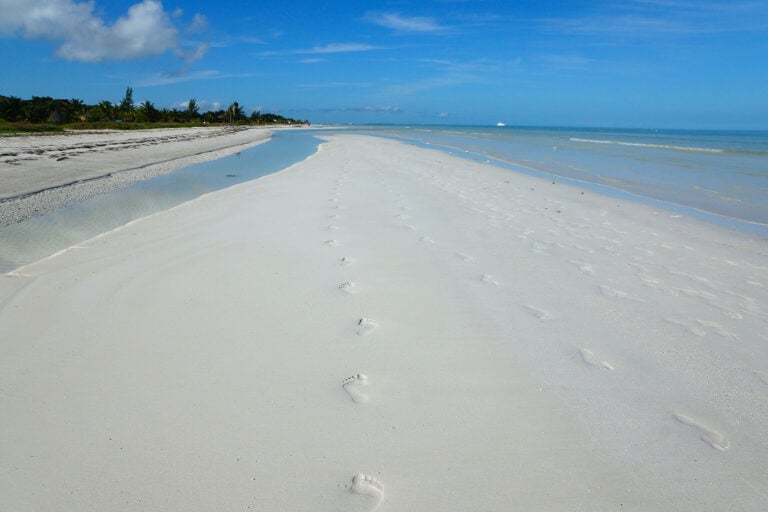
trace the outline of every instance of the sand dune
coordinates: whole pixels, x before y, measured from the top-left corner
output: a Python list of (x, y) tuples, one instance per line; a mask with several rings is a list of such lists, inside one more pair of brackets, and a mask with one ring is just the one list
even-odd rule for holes
[(330, 137), (315, 156), (278, 174), (216, 192), (126, 226), (3, 276), (0, 282), (0, 498), (14, 511), (183, 510), (441, 511), (580, 510), (762, 511), (768, 507), (768, 243), (666, 212), (385, 139), (343, 134)]

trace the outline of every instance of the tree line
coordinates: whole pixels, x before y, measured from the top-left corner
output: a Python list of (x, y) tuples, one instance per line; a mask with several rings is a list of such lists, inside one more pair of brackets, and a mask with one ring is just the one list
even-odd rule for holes
[(17, 124), (49, 125), (75, 127), (82, 124), (86, 127), (104, 126), (128, 128), (139, 127), (150, 124), (174, 125), (197, 124), (252, 124), (261, 125), (284, 124), (292, 125), (309, 123), (274, 114), (255, 111), (248, 116), (236, 100), (226, 109), (202, 112), (196, 99), (190, 99), (185, 109), (157, 108), (149, 99), (137, 105), (133, 101), (133, 89), (128, 87), (122, 100), (116, 103), (105, 100), (93, 105), (89, 105), (78, 99), (58, 99), (34, 96), (30, 99), (22, 99), (17, 97), (0, 95), (0, 120)]

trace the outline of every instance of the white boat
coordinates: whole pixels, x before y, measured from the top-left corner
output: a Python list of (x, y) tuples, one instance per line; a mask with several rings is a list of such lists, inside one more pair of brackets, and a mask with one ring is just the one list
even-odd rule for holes
[(499, 122), (495, 125), (498, 127), (502, 127), (506, 126), (506, 124), (502, 122)]

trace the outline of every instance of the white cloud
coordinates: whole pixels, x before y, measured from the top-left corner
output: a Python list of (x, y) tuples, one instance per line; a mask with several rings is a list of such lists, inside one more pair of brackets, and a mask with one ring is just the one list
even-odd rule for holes
[(392, 85), (386, 88), (386, 92), (391, 95), (400, 96), (405, 96), (414, 94), (421, 91), (464, 84), (473, 82), (477, 80), (475, 77), (469, 77), (449, 75), (427, 78), (412, 82)]
[(539, 56), (536, 60), (551, 68), (565, 70), (577, 70), (586, 69), (595, 62), (594, 60), (581, 55), (567, 54), (545, 54)]
[(358, 110), (365, 112), (378, 112), (395, 113), (399, 113), (403, 110), (398, 106), (366, 106)]
[(195, 33), (203, 31), (207, 27), (208, 23), (207, 19), (203, 14), (196, 13), (194, 16), (192, 21), (186, 31), (190, 33)]
[(425, 17), (406, 17), (396, 13), (382, 13), (380, 14), (369, 14), (366, 18), (366, 20), (375, 24), (401, 32), (437, 32), (446, 29), (431, 18)]
[(454, 61), (439, 59), (423, 59), (423, 63), (436, 70), (435, 74), (414, 81), (389, 85), (384, 90), (385, 94), (400, 97), (420, 93), (426, 90), (476, 83), (487, 83), (491, 81), (499, 80), (518, 69), (522, 61), (520, 57), (510, 60), (499, 60), (481, 59), (473, 61)]
[(244, 78), (254, 76), (253, 74), (247, 73), (222, 73), (217, 70), (203, 70), (191, 72), (184, 68), (174, 71), (150, 76), (138, 81), (137, 85), (146, 87), (167, 85), (191, 81), (240, 78)]
[(342, 53), (351, 52), (357, 52), (375, 50), (377, 47), (367, 44), (351, 43), (334, 43), (323, 46), (315, 47), (303, 53), (316, 54)]
[[(211, 111), (217, 111), (223, 108), (221, 101), (210, 100), (202, 99), (195, 99), (198, 108), (200, 113)], [(185, 100), (183, 101), (179, 101), (171, 104), (168, 108), (175, 108), (181, 110), (186, 110), (189, 104), (189, 100)]]
[(387, 105), (379, 106), (367, 105), (365, 106), (335, 107), (317, 108), (312, 107), (306, 108), (295, 108), (285, 109), (285, 111), (311, 113), (311, 112), (330, 113), (347, 113), (351, 112), (358, 113), (382, 113), (399, 114), (403, 112), (400, 106), (392, 105)]
[(297, 84), (297, 87), (306, 88), (350, 88), (371, 87), (375, 83), (369, 82), (349, 82), (337, 81), (335, 82), (327, 81), (316, 83), (311, 83)]
[(199, 43), (194, 46), (189, 48), (177, 48), (174, 53), (179, 57), (188, 62), (192, 62), (197, 60), (203, 57), (207, 52), (210, 47), (209, 43)]
[(319, 55), (340, 53), (361, 52), (384, 49), (381, 47), (359, 43), (333, 43), (321, 46), (316, 46), (311, 48), (281, 51), (269, 51), (260, 53), (261, 56), (292, 55)]
[(222, 78), (223, 76), (219, 71), (213, 70), (203, 70), (189, 73), (184, 70), (174, 72), (170, 72), (152, 76), (139, 81), (137, 85), (142, 86), (151, 86), (166, 85), (190, 81)]
[(217, 111), (222, 109), (222, 103), (219, 101), (198, 100), (198, 104), (201, 111)]
[[(107, 60), (126, 60), (161, 54), (168, 50), (178, 48), (178, 31), (171, 21), (172, 17), (180, 15), (178, 10), (169, 15), (158, 0), (144, 0), (131, 6), (126, 13), (110, 25), (95, 13), (95, 1), (81, 2), (74, 0), (3, 0), (0, 4), (0, 35), (13, 36), (20, 34), (29, 39), (48, 39), (61, 42), (55, 54), (61, 58), (73, 61), (96, 62)], [(193, 20), (193, 26), (201, 26), (205, 18), (196, 16)]]
[(584, 35), (654, 38), (660, 36), (685, 36), (734, 32), (746, 32), (765, 31), (768, 27), (766, 3), (749, 1), (744, 2), (734, 1), (729, 2), (702, 0), (691, 1), (683, 0), (632, 0), (630, 1), (607, 4), (606, 8), (595, 10), (592, 14), (577, 18), (556, 18), (543, 20), (545, 29), (561, 34), (566, 33)]
[(265, 44), (265, 43), (264, 39), (258, 37), (248, 36), (242, 36), (238, 38), (241, 42), (242, 42), (250, 44)]

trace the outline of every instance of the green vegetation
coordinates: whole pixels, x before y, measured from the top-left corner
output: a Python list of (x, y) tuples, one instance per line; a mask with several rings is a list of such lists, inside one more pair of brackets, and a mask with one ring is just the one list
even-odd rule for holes
[(89, 105), (78, 99), (58, 99), (34, 96), (30, 99), (24, 100), (17, 97), (0, 95), (0, 133), (31, 132), (55, 132), (67, 129), (137, 129), (213, 125), (296, 125), (309, 124), (308, 121), (299, 121), (274, 114), (254, 112), (248, 117), (241, 106), (235, 100), (226, 110), (208, 111), (201, 113), (198, 102), (192, 97), (184, 110), (163, 108), (159, 109), (148, 99), (136, 107), (133, 97), (133, 89), (128, 87), (122, 100), (115, 104), (105, 99), (97, 104)]

